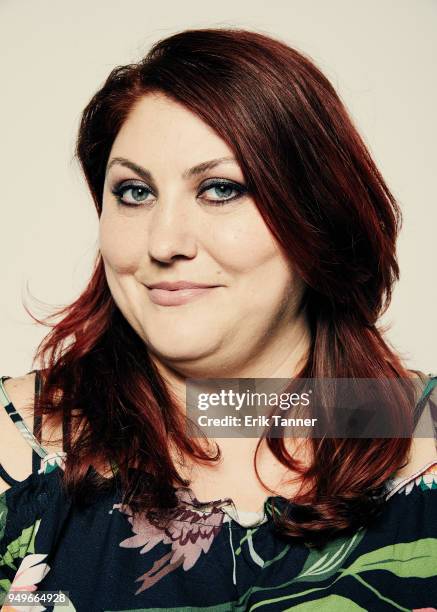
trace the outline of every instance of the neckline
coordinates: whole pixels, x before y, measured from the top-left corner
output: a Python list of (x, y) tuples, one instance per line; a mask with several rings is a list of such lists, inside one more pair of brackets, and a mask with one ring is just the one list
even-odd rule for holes
[[(202, 514), (214, 513), (220, 510), (225, 516), (225, 520), (236, 522), (241, 528), (248, 529), (270, 522), (272, 516), (274, 511), (281, 511), (287, 507), (296, 507), (295, 503), (280, 495), (270, 495), (266, 497), (260, 510), (256, 511), (239, 510), (231, 497), (226, 497), (209, 500), (199, 500), (193, 490), (190, 486), (177, 486), (171, 485), (180, 506)], [(114, 481), (119, 482), (119, 474), (116, 470), (114, 474)], [(130, 466), (129, 471), (138, 469)], [(91, 465), (89, 469), (95, 472), (95, 470)]]
[(264, 500), (262, 508), (258, 511), (247, 511), (238, 509), (234, 501), (231, 497), (226, 497), (213, 500), (203, 501), (197, 498), (192, 488), (188, 486), (181, 486), (177, 487), (172, 487), (180, 504), (198, 512), (205, 513), (220, 511), (225, 515), (225, 521), (234, 522), (244, 529), (249, 529), (257, 527), (270, 522), (274, 511), (281, 511), (287, 507), (290, 508), (296, 506), (295, 503), (280, 495), (269, 495)]
[[(233, 499), (229, 497), (219, 498), (215, 500), (202, 501), (197, 498), (192, 488), (188, 486), (172, 486), (180, 504), (203, 514), (220, 511), (226, 515), (228, 521), (233, 521), (244, 529), (250, 529), (269, 522), (275, 510), (281, 512), (285, 509), (290, 509), (298, 506), (294, 502), (280, 495), (271, 495), (265, 498), (262, 509), (258, 511), (244, 511), (237, 508)], [(395, 473), (388, 477), (384, 483), (384, 499), (387, 501), (407, 484), (413, 482), (420, 477), (428, 470), (437, 464), (437, 460), (433, 459), (422, 466), (414, 473), (404, 478), (396, 477)], [(59, 468), (63, 472), (64, 457), (68, 454), (64, 451), (55, 451), (43, 457), (43, 461), (53, 465), (51, 472)], [(111, 479), (113, 483), (119, 482), (119, 472), (115, 470)], [(98, 474), (96, 469), (90, 464), (88, 471)], [(136, 470), (137, 468), (131, 466), (128, 470)], [(56, 461), (57, 456), (61, 461)]]
[(247, 515), (259, 515), (264, 513), (266, 504), (271, 504), (272, 500), (276, 503), (285, 502), (291, 505), (296, 505), (292, 502), (281, 495), (270, 495), (265, 498), (263, 502), (263, 507), (257, 511), (238, 510), (232, 497), (226, 497), (204, 501), (197, 498), (192, 488), (188, 486), (173, 487), (174, 491), (180, 502), (201, 509), (203, 508), (232, 506), (238, 514)]

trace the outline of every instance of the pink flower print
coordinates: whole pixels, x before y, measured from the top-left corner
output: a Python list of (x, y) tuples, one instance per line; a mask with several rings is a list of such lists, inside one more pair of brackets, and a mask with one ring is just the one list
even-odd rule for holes
[[(129, 505), (116, 504), (112, 506), (128, 516), (128, 520), (132, 527), (133, 536), (124, 540), (120, 543), (120, 547), (133, 548), (141, 547), (140, 554), (146, 553), (159, 543), (170, 545), (171, 550), (154, 563), (147, 572), (135, 580), (143, 582), (135, 594), (138, 594), (149, 588), (166, 575), (180, 566), (186, 571), (192, 568), (202, 553), (207, 553), (211, 546), (214, 539), (220, 531), (224, 520), (224, 514), (219, 508), (210, 505), (204, 506), (191, 497), (191, 499), (200, 507), (194, 507), (188, 502), (184, 490), (180, 489), (175, 492), (182, 504), (172, 510), (171, 520), (166, 528), (159, 528), (152, 524), (144, 515), (134, 519)], [(187, 503), (191, 506), (187, 508)]]
[[(47, 554), (29, 554), (23, 558), (8, 592), (11, 593), (23, 591), (36, 591), (38, 583), (43, 579), (50, 569), (49, 565), (41, 562), (47, 557)], [(38, 612), (46, 610), (46, 607), (35, 604), (27, 606), (19, 606), (19, 608), (7, 605), (2, 607), (2, 612)]]
[(411, 612), (437, 612), (437, 610), (436, 608), (426, 607), (428, 608), (413, 609), (413, 611)]

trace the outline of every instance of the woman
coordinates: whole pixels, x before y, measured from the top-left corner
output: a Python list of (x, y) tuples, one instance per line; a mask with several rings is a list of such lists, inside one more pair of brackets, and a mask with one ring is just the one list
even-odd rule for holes
[[(401, 213), (332, 86), (308, 58), (277, 40), (258, 33), (234, 29), (185, 30), (156, 43), (141, 63), (115, 68), (83, 112), (76, 149), (100, 219), (99, 254), (89, 285), (77, 300), (57, 314), (62, 315), (35, 354), (45, 366), (15, 380), (4, 376), (0, 394), (8, 421), (8, 437), (16, 426), (32, 449), (33, 473), (16, 480), (4, 469), (2, 502), (0, 586), (12, 598), (22, 590), (68, 592), (71, 610), (253, 610), (257, 609), (408, 610), (437, 606), (437, 456), (433, 438), (223, 438), (212, 440), (188, 436), (184, 427), (186, 379), (235, 378), (395, 378), (407, 381), (387, 413), (392, 423), (411, 417), (415, 383), (423, 382), (413, 421), (430, 416), (436, 376), (408, 371), (375, 324), (390, 302), (392, 287), (399, 274), (395, 248)], [(26, 421), (23, 416), (34, 382), (36, 398)], [(33, 609), (53, 609), (46, 600)], [(47, 450), (55, 433), (57, 449)], [(35, 417), (35, 438), (29, 430)]]

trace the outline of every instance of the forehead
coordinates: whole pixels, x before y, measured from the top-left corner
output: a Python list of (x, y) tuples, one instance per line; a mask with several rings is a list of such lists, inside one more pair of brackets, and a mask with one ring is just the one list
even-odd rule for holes
[(160, 156), (168, 160), (183, 157), (185, 158), (185, 165), (213, 157), (232, 155), (232, 150), (222, 138), (207, 124), (193, 112), (180, 103), (160, 93), (151, 93), (144, 96), (135, 104), (118, 133), (111, 151), (112, 155), (133, 155), (139, 158), (152, 155), (157, 160)]

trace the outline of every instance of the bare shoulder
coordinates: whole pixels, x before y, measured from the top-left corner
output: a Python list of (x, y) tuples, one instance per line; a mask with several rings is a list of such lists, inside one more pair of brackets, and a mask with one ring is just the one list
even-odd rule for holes
[[(29, 443), (23, 436), (5, 409), (3, 405), (0, 405), (0, 463), (8, 474), (16, 480), (21, 481), (27, 478), (32, 473), (32, 448)], [(35, 373), (31, 372), (22, 376), (10, 378), (4, 381), (4, 388), (8, 397), (15, 409), (21, 416), (29, 431), (33, 432), (34, 428), (33, 422), (35, 393)], [(11, 486), (0, 477), (0, 494)], [(52, 445), (49, 451), (56, 450)], [(43, 433), (43, 446), (45, 438)], [(45, 431), (43, 420), (43, 432)]]
[(35, 373), (32, 372), (25, 375), (8, 379), (3, 383), (8, 396), (27, 424), (29, 424), (29, 416), (32, 421), (33, 415), (34, 396), (35, 384)]
[(407, 478), (418, 473), (426, 466), (433, 463), (437, 463), (437, 451), (435, 441), (433, 438), (413, 438), (409, 456), (408, 463), (401, 469), (396, 472), (396, 478)]
[[(6, 411), (4, 407), (0, 405), (0, 463), (8, 474), (16, 480), (23, 480), (32, 472), (32, 449)], [(34, 372), (4, 381), (4, 387), (8, 397), (31, 431), (33, 427), (33, 409), (35, 376)], [(7, 489), (11, 486), (0, 478), (0, 493)]]
[[(29, 443), (24, 437), (5, 409), (0, 399), (0, 463), (9, 476), (18, 481), (24, 481), (32, 472), (32, 448)], [(15, 409), (19, 413), (30, 432), (34, 432), (35, 371), (22, 376), (11, 378), (4, 381), (4, 388), (8, 397)], [(50, 453), (64, 451), (63, 444), (63, 435), (62, 418), (55, 423), (48, 415), (43, 415), (41, 431), (41, 445)], [(95, 462), (94, 466), (101, 475), (109, 478), (112, 474), (111, 466), (103, 459)], [(84, 426), (83, 421), (76, 430), (71, 432), (71, 443), (75, 443), (80, 436)], [(0, 494), (10, 488), (9, 484), (4, 481), (0, 475)]]
[[(437, 462), (437, 452), (436, 439), (432, 437), (425, 438), (413, 437), (412, 443), (407, 464), (396, 473), (396, 477), (403, 478), (407, 478), (417, 473), (425, 466), (433, 462)], [(411, 371), (411, 376), (415, 378), (421, 378), (413, 371)], [(425, 407), (425, 411), (430, 409)]]

